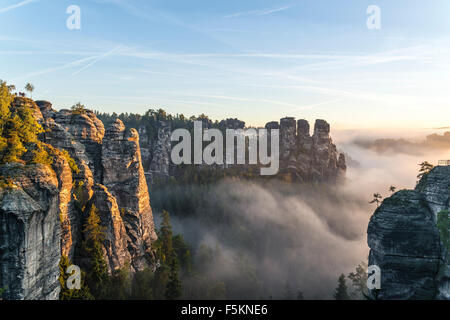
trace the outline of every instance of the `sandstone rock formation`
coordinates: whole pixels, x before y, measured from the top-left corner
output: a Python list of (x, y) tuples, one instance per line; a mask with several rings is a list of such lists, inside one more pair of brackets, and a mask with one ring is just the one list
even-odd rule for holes
[(381, 288), (379, 292), (372, 291), (371, 295), (380, 299), (450, 299), (450, 264), (448, 260), (448, 255), (443, 245), (437, 225), (437, 216), (439, 212), (450, 209), (450, 167), (439, 166), (433, 169), (428, 175), (424, 176), (414, 190), (403, 190), (384, 200), (371, 218), (368, 228), (368, 244), (370, 248), (369, 265), (378, 265), (381, 270)]
[[(0, 188), (0, 288), (7, 287), (6, 299), (57, 299), (59, 292), (59, 263), (61, 255), (67, 255), (73, 263), (81, 263), (78, 251), (83, 240), (83, 227), (86, 218), (84, 209), (93, 205), (97, 207), (101, 222), (106, 231), (103, 249), (110, 273), (129, 262), (133, 270), (141, 270), (152, 263), (152, 242), (156, 240), (152, 211), (140, 153), (139, 136), (135, 129), (127, 130), (119, 120), (105, 131), (103, 124), (93, 112), (87, 110), (77, 113), (67, 110), (55, 111), (48, 101), (38, 101), (34, 104), (36, 117), (45, 130), (40, 139), (56, 149), (52, 166), (36, 165), (6, 164), (0, 168), (2, 177), (8, 177), (14, 182), (15, 188)], [(76, 168), (63, 152), (58, 150), (65, 150), (74, 161)]]
[(143, 268), (146, 264), (146, 253), (150, 253), (151, 246), (151, 242), (156, 240), (156, 235), (153, 222), (152, 211), (150, 205), (149, 195), (141, 158), (138, 132), (134, 129), (127, 130), (121, 121), (118, 118), (107, 130), (103, 140), (102, 155), (103, 183), (117, 200), (117, 204), (124, 212), (122, 217), (129, 237), (128, 247), (132, 260), (132, 265), (139, 270)]
[(60, 245), (61, 233), (59, 217), (60, 207), (59, 209), (60, 197), (58, 187), (58, 180), (55, 172), (46, 166), (40, 165), (25, 166), (20, 164), (6, 164), (0, 169), (3, 176), (14, 180), (15, 184), (13, 188), (5, 190), (0, 190), (0, 287), (7, 288), (5, 299), (57, 299), (60, 289), (58, 280), (59, 274)]
[(333, 181), (344, 175), (346, 170), (345, 156), (339, 153), (330, 136), (330, 126), (325, 120), (316, 120), (313, 135), (310, 135), (310, 127), (307, 121), (302, 119), (297, 121), (291, 117), (280, 119), (280, 123), (274, 122), (270, 122), (266, 124), (266, 129), (280, 129), (280, 174), (289, 176), (293, 181), (312, 182), (322, 182)]
[[(332, 182), (345, 175), (346, 169), (346, 162), (345, 155), (338, 152), (330, 136), (330, 126), (325, 120), (316, 120), (313, 135), (311, 135), (309, 123), (305, 120), (296, 120), (291, 117), (280, 119), (280, 122), (273, 121), (266, 124), (265, 129), (280, 129), (280, 167), (279, 176), (288, 177), (290, 181), (309, 182)], [(160, 120), (155, 129), (159, 133), (152, 139), (148, 139), (147, 130), (143, 125), (139, 129), (140, 135), (147, 137), (141, 141), (141, 147), (148, 185), (152, 184), (156, 181), (166, 180), (170, 177), (180, 175), (179, 171), (170, 161), (171, 145), (170, 138), (171, 130), (170, 125)], [(226, 119), (218, 123), (218, 127), (222, 130), (231, 129), (245, 129), (245, 122), (235, 119)], [(232, 167), (230, 164), (214, 166), (221, 169)], [(203, 128), (211, 127), (210, 123), (203, 119)], [(243, 172), (251, 168), (245, 166), (239, 169)], [(197, 168), (202, 169), (203, 165)]]
[(148, 165), (143, 167), (146, 169), (146, 174), (148, 181), (166, 181), (170, 175), (170, 164), (171, 142), (170, 138), (171, 134), (171, 128), (169, 124), (163, 121), (159, 121), (156, 129), (157, 133), (156, 139), (149, 141), (145, 127), (140, 127), (140, 132), (145, 133), (146, 140), (141, 141), (142, 151), (143, 149), (142, 156), (143, 160)]

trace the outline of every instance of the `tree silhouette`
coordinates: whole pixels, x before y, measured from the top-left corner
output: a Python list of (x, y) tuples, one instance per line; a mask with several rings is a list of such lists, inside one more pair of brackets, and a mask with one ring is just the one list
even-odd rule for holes
[(419, 173), (417, 177), (419, 180), (423, 178), (425, 176), (430, 173), (430, 172), (434, 167), (432, 164), (427, 161), (425, 161), (419, 164), (420, 168)]
[(338, 286), (335, 290), (334, 297), (336, 300), (350, 300), (350, 296), (349, 296), (347, 287), (346, 282), (345, 275), (343, 274), (341, 274), (338, 280)]
[(175, 300), (180, 298), (181, 296), (181, 281), (180, 281), (178, 276), (179, 266), (177, 257), (174, 251), (172, 251), (169, 264), (169, 280), (166, 287), (165, 296), (167, 300)]
[(377, 205), (377, 207), (379, 207), (382, 197), (382, 195), (378, 193), (374, 193), (373, 196), (373, 200), (369, 202), (371, 204), (376, 203)]
[(33, 92), (35, 88), (34, 85), (30, 84), (32, 83), (27, 83), (25, 87), (25, 90), (29, 92), (30, 92), (30, 95), (32, 99), (32, 92)]
[(358, 299), (366, 297), (368, 293), (367, 286), (367, 277), (368, 279), (367, 271), (367, 267), (368, 269), (367, 263), (363, 262), (361, 262), (356, 268), (355, 272), (353, 272), (349, 273), (348, 277), (351, 281), (352, 286), (354, 290), (353, 295)]

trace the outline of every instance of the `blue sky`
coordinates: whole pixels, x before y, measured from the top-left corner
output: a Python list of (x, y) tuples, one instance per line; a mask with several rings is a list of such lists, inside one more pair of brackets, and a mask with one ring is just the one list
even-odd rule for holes
[[(324, 118), (331, 122), (334, 128), (422, 128), (450, 126), (450, 22), (448, 18), (450, 4), (448, 0), (419, 1), (415, 0), (347, 0), (239, 1), (161, 0), (157, 1), (137, 0), (0, 0), (0, 78), (22, 88), (27, 81), (32, 82), (36, 88), (32, 98), (50, 100), (56, 109), (67, 108), (80, 101), (91, 109), (109, 112), (132, 112), (143, 113), (149, 108), (163, 108), (170, 112), (188, 115), (204, 113), (215, 119), (237, 117), (253, 125), (263, 125), (268, 121), (287, 116), (309, 119)], [(381, 8), (381, 30), (369, 30), (366, 25), (367, 7), (375, 4)], [(77, 4), (81, 10), (81, 30), (68, 30), (66, 8)]]

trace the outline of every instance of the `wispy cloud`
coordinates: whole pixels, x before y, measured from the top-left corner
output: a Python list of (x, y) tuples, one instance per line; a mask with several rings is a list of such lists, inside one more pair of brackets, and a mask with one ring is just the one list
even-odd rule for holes
[(28, 79), (33, 77), (51, 73), (56, 71), (68, 69), (73, 68), (80, 66), (82, 67), (71, 74), (73, 76), (90, 67), (100, 61), (111, 55), (121, 48), (120, 46), (105, 53), (84, 58), (72, 61), (59, 66), (44, 69), (27, 74), (14, 79), (14, 81), (24, 79)]
[(9, 7), (0, 8), (0, 13), (2, 13), (10, 11), (20, 7), (24, 6), (33, 2), (39, 1), (37, 0), (26, 0), (21, 2), (20, 2), (16, 4), (8, 6)]
[(120, 46), (117, 47), (97, 57), (91, 62), (78, 70), (72, 73), (72, 76), (76, 75), (97, 63), (100, 61), (113, 54), (121, 48)]
[(81, 59), (66, 63), (66, 64), (55, 67), (49, 68), (44, 69), (30, 73), (27, 74), (13, 79), (13, 81), (15, 81), (23, 79), (28, 79), (37, 76), (42, 75), (61, 70), (67, 69), (81, 65), (84, 63), (96, 58), (96, 56), (92, 56), (94, 57), (89, 57)]
[(243, 16), (262, 16), (271, 14), (287, 10), (294, 6), (290, 5), (285, 5), (287, 6), (283, 6), (274, 8), (268, 8), (256, 10), (238, 12), (224, 16), (224, 18), (235, 18)]

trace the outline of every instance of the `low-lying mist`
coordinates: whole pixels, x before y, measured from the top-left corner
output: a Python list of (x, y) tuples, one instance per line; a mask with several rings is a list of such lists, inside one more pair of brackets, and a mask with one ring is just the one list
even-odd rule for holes
[(430, 154), (400, 152), (380, 153), (354, 143), (355, 133), (341, 132), (336, 134), (338, 148), (350, 156), (347, 178), (338, 185), (296, 184), (274, 181), (269, 182), (225, 180), (209, 186), (194, 185), (182, 186), (178, 185), (154, 189), (151, 195), (155, 216), (164, 209), (170, 212), (175, 233), (181, 233), (196, 253), (208, 247), (213, 254), (207, 262), (202, 261), (202, 273), (208, 277), (226, 283), (227, 298), (246, 299), (271, 298), (275, 299), (296, 298), (300, 290), (306, 299), (332, 299), (339, 275), (351, 273), (360, 262), (367, 261), (368, 249), (366, 241), (366, 230), (370, 218), (376, 206), (369, 204), (373, 193), (379, 192), (385, 197), (390, 195), (389, 188), (392, 184), (398, 189), (414, 188), (420, 162), (427, 161), (436, 164), (437, 160), (450, 158), (448, 150), (436, 150)]

